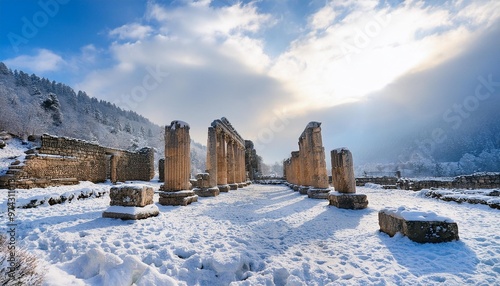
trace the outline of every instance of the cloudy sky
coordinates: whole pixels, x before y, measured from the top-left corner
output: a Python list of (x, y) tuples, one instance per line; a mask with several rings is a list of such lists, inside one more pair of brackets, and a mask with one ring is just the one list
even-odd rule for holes
[[(244, 138), (253, 140), (260, 155), (269, 163), (282, 160), (298, 148), (297, 139), (309, 121), (322, 121), (324, 147), (327, 151), (342, 146), (349, 147), (360, 161), (376, 160), (374, 154), (406, 144), (417, 132), (420, 137), (435, 140), (433, 131), (454, 132), (459, 120), (472, 118), (478, 106), (488, 106), (489, 98), (471, 100), (482, 81), (500, 82), (500, 33), (499, 29), (500, 1), (327, 1), (271, 0), (249, 1), (217, 0), (131, 1), (63, 0), (19, 1), (0, 0), (0, 60), (13, 69), (19, 69), (65, 83), (94, 97), (110, 101), (125, 109), (131, 109), (162, 126), (178, 118), (191, 124), (191, 137), (202, 144), (206, 142), (207, 128), (213, 120), (224, 116), (229, 119)], [(452, 107), (463, 102), (469, 108), (467, 116)], [(497, 85), (491, 84), (481, 88), (498, 96)]]

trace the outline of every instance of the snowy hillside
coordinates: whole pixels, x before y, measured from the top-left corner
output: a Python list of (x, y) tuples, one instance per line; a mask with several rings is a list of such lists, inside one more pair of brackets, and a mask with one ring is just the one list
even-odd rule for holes
[[(123, 110), (114, 104), (88, 96), (85, 92), (81, 91), (76, 92), (69, 86), (45, 78), (41, 78), (34, 74), (30, 75), (21, 71), (11, 71), (0, 61), (0, 132), (4, 130), (15, 134), (25, 139), (28, 135), (35, 134), (39, 135), (45, 133), (90, 141), (104, 146), (129, 150), (138, 150), (145, 146), (156, 148), (156, 160), (164, 156), (164, 127), (158, 126), (142, 116), (132, 111)], [(201, 144), (192, 141), (191, 147), (193, 169), (194, 173), (205, 171), (206, 147)]]
[[(27, 209), (17, 209), (18, 243), (41, 259), (46, 270), (46, 285), (184, 285), (370, 285), (498, 285), (500, 278), (500, 231), (498, 227), (499, 211), (484, 205), (460, 204), (422, 197), (417, 193), (399, 190), (386, 190), (371, 188), (358, 188), (358, 192), (368, 194), (369, 206), (366, 210), (343, 210), (328, 206), (327, 200), (311, 200), (283, 186), (252, 185), (214, 198), (201, 198), (199, 202), (186, 207), (158, 206), (161, 212), (158, 217), (137, 221), (125, 221), (100, 217), (109, 204), (109, 196), (84, 200), (65, 204)], [(415, 207), (449, 217), (458, 223), (460, 241), (440, 244), (418, 244), (398, 235), (392, 238), (379, 232), (377, 213), (382, 207)], [(25, 201), (43, 190), (17, 190), (18, 201)], [(97, 190), (108, 189), (109, 185), (85, 183), (74, 187), (73, 191), (84, 188)], [(2, 193), (1, 200), (5, 209), (6, 194)], [(58, 192), (56, 187), (44, 193)], [(147, 183), (157, 188), (159, 184)], [(67, 187), (59, 192), (69, 192)]]

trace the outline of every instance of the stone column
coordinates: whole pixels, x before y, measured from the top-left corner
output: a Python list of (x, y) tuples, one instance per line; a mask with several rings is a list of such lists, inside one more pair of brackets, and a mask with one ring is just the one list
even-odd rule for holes
[(217, 169), (217, 138), (216, 131), (214, 127), (209, 127), (208, 130), (207, 146), (207, 150), (206, 169), (209, 174), (209, 187), (217, 187), (217, 178), (218, 174)]
[(200, 173), (196, 175), (196, 186), (193, 190), (198, 196), (202, 197), (206, 197), (217, 196), (220, 192), (217, 186), (217, 140), (216, 131), (214, 127), (208, 127), (207, 148), (206, 169), (206, 173)]
[(322, 144), (321, 127), (320, 128), (321, 123), (317, 122), (310, 122), (307, 126), (304, 132), (306, 145), (308, 163), (307, 168), (310, 170), (308, 174), (309, 176), (309, 182), (310, 188), (307, 192), (309, 198), (324, 199), (328, 199), (328, 193), (330, 192), (326, 167), (325, 152)]
[(350, 209), (363, 209), (367, 207), (368, 203), (367, 196), (363, 194), (356, 194), (356, 188), (354, 174), (353, 161), (351, 152), (346, 148), (342, 148), (331, 151), (332, 169), (332, 182), (336, 191), (330, 193), (328, 197), (330, 204), (339, 208)]
[(218, 187), (221, 192), (229, 192), (229, 187), (227, 179), (227, 173), (228, 175), (227, 166), (227, 148), (226, 137), (224, 133), (220, 130), (216, 130), (217, 142), (217, 181)]
[(291, 152), (292, 172), (292, 176), (291, 181), (293, 185), (292, 187), (294, 191), (299, 191), (300, 187), (301, 178), (303, 175), (301, 172), (301, 163), (300, 152), (298, 151), (295, 151)]
[(238, 145), (237, 148), (237, 152), (238, 158), (237, 156), (238, 170), (238, 187), (241, 188), (246, 186), (245, 182), (246, 180), (244, 156), (245, 152), (244, 146)]
[(163, 205), (186, 205), (191, 203), (197, 201), (197, 197), (191, 189), (190, 178), (190, 138), (189, 131), (190, 127), (187, 123), (180, 121), (172, 121), (171, 125), (165, 127), (165, 166), (164, 183), (161, 188), (159, 203)]
[(236, 145), (234, 141), (230, 140), (228, 143), (227, 148), (227, 167), (228, 165), (227, 171), (228, 185), (229, 183), (230, 190), (235, 190), (239, 187), (238, 186), (236, 182), (235, 172), (236, 167), (235, 160), (235, 149)]
[(299, 158), (300, 172), (298, 177), (299, 181), (298, 180), (299, 190), (300, 194), (306, 194), (310, 187), (310, 177), (311, 169), (309, 157), (308, 143), (303, 133), (299, 140)]
[(335, 191), (342, 193), (356, 193), (356, 188), (354, 172), (352, 154), (349, 150), (344, 148), (340, 148), (331, 151), (332, 176), (332, 180)]

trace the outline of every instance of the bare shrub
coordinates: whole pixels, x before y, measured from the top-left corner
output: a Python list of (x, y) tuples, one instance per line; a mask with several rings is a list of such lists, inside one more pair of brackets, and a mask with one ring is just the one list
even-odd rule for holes
[(16, 245), (12, 243), (10, 244), (5, 235), (0, 235), (0, 285), (4, 286), (11, 285), (42, 285), (44, 276), (39, 269), (37, 259), (34, 255), (27, 253), (25, 250), (21, 249)]

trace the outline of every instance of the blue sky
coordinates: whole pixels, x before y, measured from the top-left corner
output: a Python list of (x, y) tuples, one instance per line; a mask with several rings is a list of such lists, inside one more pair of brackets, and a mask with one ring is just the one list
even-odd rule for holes
[[(15, 1), (0, 0), (0, 59), (13, 69), (19, 69), (65, 83), (92, 96), (112, 102), (125, 109), (132, 109), (163, 126), (176, 118), (191, 123), (192, 138), (205, 144), (207, 129), (213, 119), (226, 116), (245, 138), (253, 140), (266, 161), (273, 162), (286, 158), (297, 146), (297, 138), (309, 121), (322, 121), (324, 144), (327, 150), (343, 146), (351, 147), (354, 155), (371, 152), (361, 141), (378, 140), (378, 135), (370, 133), (376, 124), (383, 125), (405, 116), (394, 109), (386, 109), (383, 99), (411, 104), (424, 100), (444, 102), (443, 109), (454, 101), (460, 101), (473, 89), (479, 75), (500, 77), (496, 72), (498, 53), (492, 50), (488, 58), (478, 48), (492, 36), (496, 38), (500, 8), (499, 1), (335, 1), (263, 0), (259, 1), (205, 0), (195, 1), (65, 0)], [(472, 72), (449, 70), (451, 74), (468, 79), (471, 84), (452, 96), (442, 88), (450, 85), (440, 74), (432, 78), (439, 83), (430, 94), (414, 94), (413, 78), (424, 77), (447, 65), (468, 68), (471, 57), (480, 68)], [(423, 125), (429, 115), (421, 109), (413, 119), (412, 128), (430, 128)], [(356, 118), (340, 117), (347, 110), (364, 110)], [(440, 108), (434, 117), (441, 124)], [(369, 121), (362, 117), (373, 114)], [(433, 83), (421, 82), (422, 86)]]

